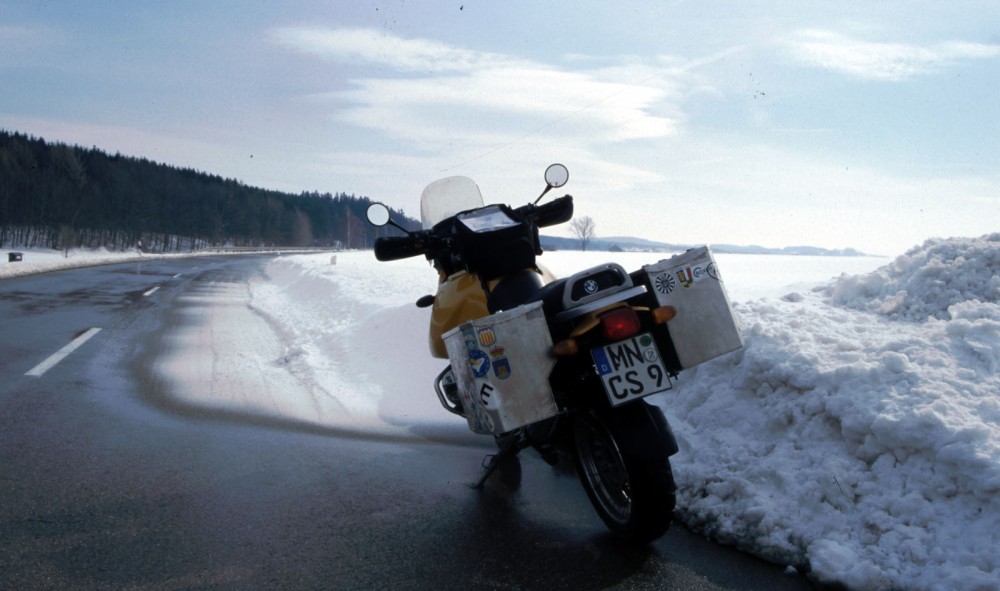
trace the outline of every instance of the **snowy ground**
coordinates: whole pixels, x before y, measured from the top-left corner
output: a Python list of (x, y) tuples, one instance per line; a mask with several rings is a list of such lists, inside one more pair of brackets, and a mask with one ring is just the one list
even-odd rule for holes
[[(36, 250), (26, 250), (14, 248), (0, 249), (0, 279), (7, 277), (13, 277), (54, 270), (73, 268), (116, 262), (126, 262), (140, 259), (143, 255), (136, 251), (128, 252), (112, 252), (104, 249), (90, 250), (71, 250), (67, 252), (52, 249)], [(13, 252), (19, 252), (24, 255), (22, 261), (10, 262), (8, 255)]]
[[(818, 579), (860, 589), (1000, 590), (1000, 233), (980, 238), (930, 241), (895, 259), (723, 255), (716, 257), (747, 341), (743, 350), (682, 373), (675, 389), (656, 398), (673, 425), (682, 450), (673, 458), (681, 517), (690, 525), (777, 563), (809, 567)], [(393, 425), (443, 424), (462, 431), (465, 422), (437, 408), (430, 384), (443, 362), (429, 358), (426, 346), (427, 311), (412, 306), (416, 298), (433, 290), (435, 276), (422, 259), (377, 264), (370, 252), (339, 253), (333, 265), (329, 254), (276, 257), (268, 266), (269, 281), (250, 284), (251, 305), (284, 333), (283, 369), (318, 386), (354, 417), (370, 415)], [(541, 260), (559, 275), (597, 263), (615, 259), (630, 269), (656, 260), (656, 255), (554, 252)], [(21, 263), (0, 263), (0, 278)], [(92, 255), (70, 253), (82, 263)]]

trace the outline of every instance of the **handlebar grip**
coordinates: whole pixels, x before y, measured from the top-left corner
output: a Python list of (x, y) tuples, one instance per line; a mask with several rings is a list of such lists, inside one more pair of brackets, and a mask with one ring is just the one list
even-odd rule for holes
[(389, 237), (377, 238), (374, 244), (374, 250), (377, 261), (389, 261), (402, 259), (424, 254), (426, 245), (424, 240), (412, 235), (400, 237)]
[(566, 195), (548, 203), (534, 207), (533, 211), (530, 212), (529, 217), (537, 226), (542, 227), (550, 226), (563, 223), (569, 221), (573, 216), (574, 207), (571, 195)]

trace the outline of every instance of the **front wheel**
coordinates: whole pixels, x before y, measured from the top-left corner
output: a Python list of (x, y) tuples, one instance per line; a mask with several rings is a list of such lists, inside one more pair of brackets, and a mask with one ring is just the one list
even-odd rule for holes
[(645, 402), (637, 402), (620, 408), (607, 410), (601, 413), (594, 411), (581, 412), (577, 415), (574, 426), (575, 459), (580, 479), (596, 511), (611, 531), (628, 541), (646, 543), (663, 535), (669, 527), (675, 505), (675, 485), (668, 457), (674, 450), (664, 443), (657, 422), (651, 414), (660, 410), (646, 407)]

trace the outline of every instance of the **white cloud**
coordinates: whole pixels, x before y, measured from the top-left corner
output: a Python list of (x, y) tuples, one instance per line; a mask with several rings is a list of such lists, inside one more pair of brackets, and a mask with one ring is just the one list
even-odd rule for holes
[(452, 47), (437, 41), (422, 39), (405, 39), (372, 29), (335, 29), (286, 27), (271, 30), (271, 37), (275, 42), (308, 54), (335, 61), (361, 61), (388, 66), (404, 72), (466, 72), (508, 61), (500, 55), (484, 52), (475, 52)]
[(785, 44), (794, 59), (806, 64), (844, 73), (858, 78), (893, 81), (905, 80), (916, 76), (935, 73), (960, 61), (1000, 57), (1000, 45), (994, 45), (955, 41), (922, 46), (908, 44), (861, 41), (832, 31), (810, 29), (798, 31)]
[(371, 30), (345, 29), (302, 29), (284, 28), (271, 31), (272, 39), (292, 49), (339, 63), (384, 65), (396, 70), (400, 75), (361, 76), (350, 81), (350, 89), (313, 97), (329, 102), (335, 118), (340, 122), (371, 129), (395, 139), (418, 143), (425, 149), (436, 142), (465, 142), (480, 150), (529, 135), (543, 135), (557, 125), (559, 137), (587, 144), (668, 136), (676, 131), (680, 112), (677, 105), (676, 78), (682, 75), (675, 67), (649, 66), (640, 71), (617, 69), (567, 71), (545, 64), (495, 53), (461, 49), (431, 40), (401, 38)]
[[(754, 60), (754, 47), (736, 44), (697, 60), (665, 55), (602, 57), (574, 56), (555, 62), (463, 48), (436, 41), (403, 39), (379, 31), (347, 29), (279, 29), (271, 32), (272, 40), (299, 53), (324, 60), (340, 75), (339, 88), (309, 97), (338, 124), (323, 154), (304, 175), (352, 180), (351, 189), (380, 197), (412, 212), (421, 189), (431, 177), (461, 174), (476, 179), (487, 199), (516, 203), (538, 195), (544, 165), (557, 160), (569, 165), (579, 210), (600, 220), (602, 235), (629, 234), (676, 242), (724, 242), (768, 245), (807, 244), (831, 247), (854, 246), (870, 252), (896, 253), (937, 232), (960, 233), (963, 228), (981, 228), (969, 220), (986, 219), (982, 189), (960, 179), (910, 182), (876, 168), (862, 170), (842, 156), (798, 150), (781, 144), (778, 136), (747, 141), (737, 128), (724, 136), (698, 125), (697, 113), (688, 120), (685, 110), (693, 96), (712, 96), (714, 108), (725, 109), (745, 66)], [(862, 42), (831, 32), (802, 30), (786, 48), (805, 63), (869, 79), (898, 80), (941, 69), (960, 60), (996, 57), (998, 47), (954, 42), (923, 47)], [(952, 211), (941, 204), (960, 199), (964, 209)], [(886, 219), (894, 219), (894, 232), (885, 232)]]

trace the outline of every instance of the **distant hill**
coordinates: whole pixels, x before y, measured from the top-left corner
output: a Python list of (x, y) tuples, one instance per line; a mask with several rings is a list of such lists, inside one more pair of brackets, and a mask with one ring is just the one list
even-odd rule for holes
[[(268, 246), (370, 247), (376, 237), (395, 232), (389, 228), (376, 228), (365, 222), (365, 211), (372, 200), (362, 196), (311, 192), (297, 195), (248, 186), (237, 180), (97, 150), (50, 142), (29, 135), (0, 129), (0, 247), (48, 248), (101, 247), (120, 251), (140, 246), (147, 251), (181, 251), (216, 245), (249, 247)], [(394, 218), (407, 227), (416, 228), (419, 224), (394, 211)]]
[[(711, 244), (713, 252), (728, 254), (769, 254), (823, 256), (869, 256), (853, 248), (839, 249), (827, 249), (810, 246), (792, 246), (780, 248), (772, 248), (753, 245), (746, 246), (725, 244)], [(591, 239), (587, 250), (666, 252), (681, 252), (701, 244), (683, 244), (658, 242), (640, 238), (616, 236)], [(579, 250), (579, 240), (573, 238), (546, 236), (540, 236), (542, 247), (547, 250)]]

